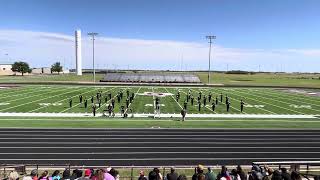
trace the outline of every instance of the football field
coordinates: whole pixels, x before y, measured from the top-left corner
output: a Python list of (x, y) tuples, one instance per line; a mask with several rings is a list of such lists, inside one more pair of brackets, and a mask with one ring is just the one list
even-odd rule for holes
[[(157, 96), (160, 100), (160, 110), (161, 114), (178, 114), (187, 102), (187, 114), (239, 114), (280, 115), (320, 115), (320, 97), (316, 90), (305, 90), (278, 88), (279, 89), (269, 88), (228, 88), (216, 87), (210, 88), (194, 87), (190, 88), (186, 87), (162, 87), (134, 86), (130, 87), (116, 86), (74, 86), (52, 85), (23, 85), (14, 87), (2, 87), (0, 90), (0, 113), (19, 113), (92, 113), (91, 98), (92, 96), (96, 105), (98, 114), (106, 110), (106, 106), (111, 103), (111, 99), (104, 97), (111, 93), (111, 97), (115, 99), (115, 113), (120, 113), (120, 106), (126, 106), (127, 90), (130, 96), (134, 95), (134, 100), (129, 104), (129, 108), (136, 114), (154, 114), (154, 101)], [(88, 99), (88, 107), (84, 108), (84, 103), (79, 103), (79, 95), (83, 95), (83, 100)], [(229, 112), (227, 112), (225, 96), (228, 96), (231, 105)], [(101, 92), (101, 106), (99, 107), (96, 96), (97, 92)], [(188, 91), (195, 98), (192, 106), (191, 100), (187, 101), (187, 97)], [(240, 101), (244, 100), (244, 111), (240, 112)], [(117, 94), (123, 91), (123, 97), (118, 103)], [(198, 96), (201, 92), (201, 103), (199, 112)], [(216, 104), (214, 111), (211, 103)], [(178, 91), (180, 95), (179, 99), (176, 98)], [(211, 94), (211, 100), (209, 103), (209, 94)], [(72, 98), (72, 108), (69, 103)], [(206, 96), (206, 105), (203, 103)], [(223, 97), (221, 102), (221, 93)], [(215, 102), (217, 97), (218, 103)]]

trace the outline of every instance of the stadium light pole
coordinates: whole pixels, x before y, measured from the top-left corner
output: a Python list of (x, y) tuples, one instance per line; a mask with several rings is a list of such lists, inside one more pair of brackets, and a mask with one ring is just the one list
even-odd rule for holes
[(211, 64), (211, 51), (212, 43), (212, 39), (216, 39), (216, 36), (210, 35), (205, 37), (207, 38), (205, 39), (209, 39), (209, 45), (210, 43), (209, 48), (209, 61), (208, 76), (208, 84), (210, 84), (210, 78)]
[(94, 46), (95, 36), (99, 35), (97, 34), (99, 33), (91, 32), (87, 34), (89, 35), (87, 36), (91, 36), (92, 37), (93, 49), (92, 48), (93, 54), (92, 53), (93, 57), (93, 81), (95, 84), (95, 58), (94, 54), (95, 50), (94, 52)]

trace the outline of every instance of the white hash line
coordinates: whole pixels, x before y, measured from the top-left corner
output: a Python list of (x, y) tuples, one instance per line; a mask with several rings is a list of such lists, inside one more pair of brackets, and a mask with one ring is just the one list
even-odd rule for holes
[[(4, 112), (2, 111), (6, 110), (22, 106), (36, 102), (40, 101), (54, 97), (61, 95), (63, 95), (69, 93), (71, 92), (66, 92), (66, 93), (59, 94), (52, 96), (36, 100), (32, 101), (27, 103), (21, 104), (14, 106), (3, 109), (0, 110), (0, 112)], [(58, 92), (66, 90), (64, 89), (60, 90), (57, 90)], [(73, 92), (77, 90), (77, 89), (73, 91), (70, 91)]]
[[(77, 104), (71, 107), (69, 107), (65, 109), (60, 111), (59, 113), (62, 113), (71, 109), (78, 106), (79, 105), (81, 104), (79, 103), (77, 103)], [(97, 89), (98, 88), (93, 88), (93, 89), (88, 91), (84, 93), (80, 93), (83, 94), (87, 94), (93, 91), (96, 91)], [(66, 99), (68, 98), (64, 99), (64, 100), (68, 100)]]
[[(273, 106), (284, 109), (294, 112), (300, 114), (305, 114), (305, 113), (294, 110), (293, 110), (283, 107), (269, 103), (265, 102), (265, 103), (270, 105)], [(240, 93), (249, 95), (254, 96), (260, 98), (262, 98), (274, 101), (276, 100), (268, 98), (265, 97), (252, 94), (249, 94), (244, 92), (240, 90), (238, 91), (236, 91)]]
[[(59, 90), (59, 88), (53, 88), (55, 89), (46, 90), (48, 89), (42, 90), (41, 89), (40, 92), (42, 94), (38, 94), (39, 92), (39, 91), (33, 91), (29, 93), (23, 94), (25, 95), (21, 98), (14, 99), (7, 101), (2, 101), (6, 103), (10, 102), (17, 101), (30, 98), (44, 95), (45, 94), (52, 93), (54, 91)], [(26, 94), (34, 94), (35, 92), (35, 95), (30, 96), (26, 96)]]
[[(269, 110), (258, 107), (257, 108), (259, 109), (267, 112), (273, 114), (278, 114), (274, 112)], [(261, 102), (261, 101), (254, 99), (256, 98), (252, 98), (244, 97), (247, 99), (251, 99), (251, 101), (257, 102)], [(238, 95), (229, 91), (228, 89), (227, 91), (229, 95), (229, 93), (234, 96), (240, 97), (242, 97)], [(237, 100), (234, 98), (233, 98), (233, 99)]]
[[(315, 104), (308, 102), (304, 102), (309, 100), (305, 98), (300, 97), (302, 98), (292, 95), (288, 95), (284, 94), (281, 92), (278, 94), (274, 93), (269, 90), (267, 90), (263, 92), (266, 94), (269, 94), (271, 96), (277, 96), (279, 98), (287, 100), (290, 99), (288, 100), (293, 101), (301, 103), (308, 103), (306, 104), (320, 107), (320, 104)], [(299, 99), (304, 101), (300, 102), (302, 101), (299, 101)], [(252, 91), (254, 92), (255, 92), (257, 91)], [(249, 90), (251, 91), (253, 90)], [(314, 108), (313, 110), (315, 110)], [(282, 97), (279, 97), (280, 96)]]
[[(239, 112), (241, 113), (241, 110), (230, 105), (230, 108), (234, 109)], [(209, 91), (205, 89), (201, 89), (203, 90), (208, 92)], [(225, 105), (225, 103), (223, 102), (220, 103)], [(230, 97), (229, 97), (231, 99), (235, 99)], [(244, 112), (244, 114), (248, 114), (246, 113)], [(196, 90), (199, 92), (201, 91)], [(209, 88), (209, 90), (210, 90), (210, 89)], [(217, 92), (217, 94), (218, 94), (218, 93)]]
[[(40, 107), (36, 109), (29, 111), (28, 110), (28, 114), (29, 112), (33, 112), (43, 108), (46, 108), (48, 106), (43, 106), (41, 107)], [(62, 98), (64, 99), (55, 102), (53, 103), (58, 103), (63, 101), (68, 99), (66, 98)], [(77, 91), (81, 91), (83, 89), (78, 88), (80, 89), (76, 90)], [(79, 95), (75, 95), (70, 98), (72, 98), (76, 96), (77, 96)], [(74, 91), (69, 92), (71, 93), (76, 92)], [(85, 88), (88, 89), (90, 88)]]
[[(265, 105), (268, 105), (282, 109), (283, 109), (295, 112), (295, 113), (302, 114), (302, 113), (297, 112), (293, 110), (288, 109), (280, 106), (276, 105), (266, 102), (258, 100), (255, 98), (251, 97), (249, 94), (238, 91), (237, 92), (241, 94), (246, 94), (250, 96), (250, 97), (246, 96), (247, 99), (251, 99), (255, 101), (259, 102)], [(277, 114), (279, 113), (274, 113)]]
[[(271, 94), (267, 95), (268, 97), (273, 98), (273, 100), (277, 102), (286, 104), (291, 105), (293, 104), (291, 103), (286, 103), (288, 102), (282, 101), (281, 101), (274, 99), (273, 95), (269, 95)], [(297, 102), (300, 104), (303, 104), (303, 102), (300, 102), (290, 98), (285, 98), (277, 96), (277, 98), (279, 98), (283, 99), (287, 101), (291, 101), (292, 102), (292, 101)], [(320, 112), (320, 110), (315, 109), (311, 108), (307, 110), (311, 110), (315, 111)], [(262, 93), (251, 91), (253, 92), (259, 95)], [(313, 104), (309, 104), (307, 105), (311, 105)], [(267, 94), (269, 93), (264, 93)], [(315, 106), (317, 106), (316, 104)]]
[[(23, 90), (19, 89), (14, 90), (4, 94), (1, 94), (0, 99), (6, 98), (8, 97), (12, 98), (11, 97), (19, 96), (32, 93), (37, 90), (39, 89), (34, 90), (34, 87), (30, 88), (32, 87), (27, 87), (29, 88), (24, 88)], [(11, 94), (15, 94), (16, 95), (11, 95)], [(31, 91), (31, 92), (28, 91), (32, 90)], [(3, 96), (4, 95), (6, 96)]]

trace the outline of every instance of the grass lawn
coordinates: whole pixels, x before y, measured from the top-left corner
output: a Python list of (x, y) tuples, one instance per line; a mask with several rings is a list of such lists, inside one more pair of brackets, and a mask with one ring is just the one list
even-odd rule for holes
[[(243, 86), (278, 86), (299, 87), (320, 88), (320, 74), (276, 74), (260, 73), (249, 75), (251, 74), (233, 74), (215, 73), (211, 73), (211, 83), (218, 84)], [(203, 83), (207, 83), (208, 79), (207, 80), (208, 74), (205, 72), (199, 72), (197, 74)]]
[(177, 118), (167, 118), (157, 119), (145, 118), (141, 119), (137, 118), (132, 119), (130, 118), (126, 119), (118, 118), (92, 118), (94, 117), (86, 118), (59, 118), (37, 117), (28, 118), (8, 117), (0, 117), (0, 127), (23, 127), (46, 128), (116, 128), (163, 128), (320, 128), (320, 119), (249, 119), (195, 119), (190, 118), (183, 122), (182, 122)]

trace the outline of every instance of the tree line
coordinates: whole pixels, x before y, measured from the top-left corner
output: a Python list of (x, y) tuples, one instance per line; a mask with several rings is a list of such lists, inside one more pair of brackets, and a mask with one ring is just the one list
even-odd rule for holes
[[(23, 77), (25, 73), (31, 73), (32, 71), (32, 70), (27, 62), (17, 61), (18, 62), (14, 62), (11, 69), (13, 72), (17, 72), (21, 73), (21, 74)], [(55, 62), (51, 67), (51, 73), (54, 72), (58, 72), (58, 74), (63, 71), (63, 67), (62, 67), (60, 62)]]

